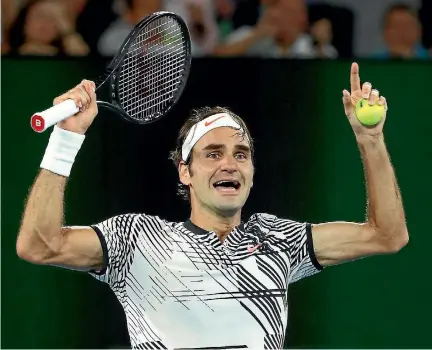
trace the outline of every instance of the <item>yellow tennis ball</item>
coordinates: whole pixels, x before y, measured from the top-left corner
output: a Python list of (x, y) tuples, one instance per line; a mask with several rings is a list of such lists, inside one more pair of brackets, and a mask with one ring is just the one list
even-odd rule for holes
[(371, 126), (375, 125), (380, 122), (380, 120), (384, 117), (385, 111), (384, 106), (380, 105), (376, 103), (370, 106), (368, 101), (364, 99), (360, 99), (356, 105), (356, 115), (359, 121), (364, 125)]

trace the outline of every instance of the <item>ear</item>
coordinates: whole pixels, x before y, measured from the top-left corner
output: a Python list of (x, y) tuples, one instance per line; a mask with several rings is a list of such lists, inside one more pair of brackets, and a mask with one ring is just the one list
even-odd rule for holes
[(184, 161), (180, 161), (178, 168), (180, 181), (183, 184), (187, 186), (189, 186), (191, 182), (190, 179), (189, 167)]

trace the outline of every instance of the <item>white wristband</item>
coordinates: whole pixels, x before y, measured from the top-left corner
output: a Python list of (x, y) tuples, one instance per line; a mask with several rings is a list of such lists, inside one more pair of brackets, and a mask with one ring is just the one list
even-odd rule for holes
[(48, 145), (46, 149), (44, 157), (41, 163), (40, 167), (48, 170), (59, 175), (68, 177), (77, 154), (80, 149), (85, 138), (85, 135), (83, 135), (62, 129), (55, 125), (51, 134)]

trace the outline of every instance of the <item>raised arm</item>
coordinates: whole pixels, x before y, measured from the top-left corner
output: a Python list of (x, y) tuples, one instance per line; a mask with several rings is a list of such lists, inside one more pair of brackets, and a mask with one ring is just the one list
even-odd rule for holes
[(83, 81), (80, 85), (54, 100), (54, 105), (70, 98), (74, 99), (78, 106), (82, 106), (81, 111), (69, 119), (58, 124), (54, 129), (41, 164), (41, 170), (34, 183), (27, 200), (16, 245), (18, 257), (33, 263), (62, 266), (73, 269), (86, 270), (99, 270), (103, 264), (103, 256), (101, 243), (95, 231), (89, 227), (63, 227), (64, 207), (64, 193), (67, 181), (74, 159), (84, 139), (84, 134), (97, 114), (96, 96), (94, 92), (94, 83), (89, 81)]
[(363, 84), (363, 88), (360, 87), (359, 68), (355, 62), (351, 68), (351, 94), (344, 89), (343, 98), (345, 112), (353, 129), (363, 162), (367, 191), (367, 221), (363, 223), (337, 222), (314, 225), (312, 229), (313, 245), (318, 262), (324, 266), (337, 264), (377, 254), (388, 254), (397, 252), (407, 244), (409, 239), (401, 195), (393, 168), (384, 142), (383, 129), (385, 117), (377, 124), (372, 127), (363, 126), (358, 120), (355, 113), (355, 105), (360, 98), (368, 98), (371, 104), (379, 103), (387, 109), (385, 97), (379, 97), (379, 90), (372, 90), (372, 85), (368, 83)]

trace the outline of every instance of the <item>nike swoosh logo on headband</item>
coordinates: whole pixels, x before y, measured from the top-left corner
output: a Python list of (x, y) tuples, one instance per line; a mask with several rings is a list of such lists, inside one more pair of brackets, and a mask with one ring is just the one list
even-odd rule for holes
[(205, 127), (207, 127), (219, 119), (223, 118), (224, 117), (226, 116), (221, 116), (209, 122), (205, 122)]

